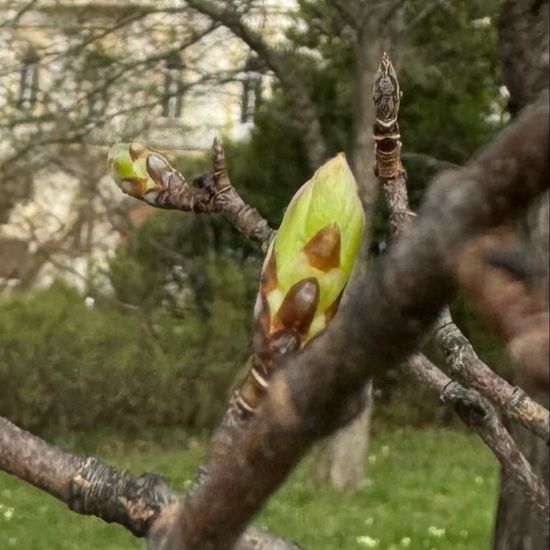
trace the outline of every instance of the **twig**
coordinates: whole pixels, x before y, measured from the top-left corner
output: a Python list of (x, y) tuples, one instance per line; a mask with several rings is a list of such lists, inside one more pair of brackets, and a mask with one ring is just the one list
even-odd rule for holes
[(465, 388), (458, 383), (453, 381), (432, 363), (423, 354), (415, 354), (408, 359), (408, 366), (413, 375), (424, 385), (428, 387), (440, 396), (442, 401), (452, 404), (455, 410), (465, 424), (477, 432), (500, 462), (506, 475), (517, 484), (532, 505), (535, 512), (543, 525), (547, 525), (548, 507), (548, 492), (540, 479), (533, 471), (529, 463), (521, 453), (516, 443), (500, 421), (497, 413), (493, 406), (475, 390)]
[(274, 234), (268, 223), (257, 210), (246, 203), (231, 184), (225, 162), (224, 151), (220, 141), (216, 138), (213, 143), (212, 171), (195, 177), (191, 186), (182, 174), (170, 165), (167, 159), (159, 153), (153, 151), (138, 143), (131, 144), (130, 149), (134, 157), (147, 156), (147, 164), (149, 173), (154, 175), (156, 186), (144, 193), (139, 198), (152, 206), (165, 209), (176, 209), (186, 212), (215, 214), (220, 212), (239, 231), (252, 240), (259, 243), (265, 252)]
[[(477, 390), (494, 403), (509, 418), (519, 422), (532, 432), (548, 441), (550, 437), (550, 425), (548, 411), (542, 406), (512, 386), (481, 361), (470, 343), (453, 321), (448, 308), (444, 309), (437, 322), (433, 335), (436, 344), (446, 357), (447, 365), (454, 376), (467, 385)], [(406, 183), (406, 173), (399, 162), (400, 148), (397, 118), (400, 98), (397, 77), (388, 57), (384, 55), (375, 85), (391, 97), (386, 100), (381, 90), (374, 97), (377, 108), (377, 122), (374, 128), (378, 167), (377, 174), (382, 181), (384, 192), (390, 211), (390, 224), (393, 237), (397, 238), (407, 231), (411, 218), (414, 214), (410, 211)]]

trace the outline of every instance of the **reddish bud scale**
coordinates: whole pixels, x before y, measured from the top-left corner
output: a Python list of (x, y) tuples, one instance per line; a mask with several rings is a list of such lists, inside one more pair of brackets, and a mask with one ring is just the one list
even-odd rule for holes
[[(277, 312), (271, 312), (267, 296), (278, 287), (277, 268), (275, 254), (271, 248), (262, 273), (260, 287), (254, 312), (255, 326), (253, 367), (237, 394), (238, 403), (249, 412), (253, 412), (261, 401), (267, 390), (269, 380), (276, 367), (277, 357), (300, 350), (313, 335), (309, 335), (312, 322), (318, 308), (320, 291), (318, 278), (308, 277), (297, 282), (288, 290)], [(340, 232), (336, 224), (330, 224), (318, 231), (304, 246), (304, 253), (310, 265), (321, 272), (327, 272), (340, 266)], [(325, 328), (335, 315), (343, 293), (343, 289), (337, 298), (324, 312)]]

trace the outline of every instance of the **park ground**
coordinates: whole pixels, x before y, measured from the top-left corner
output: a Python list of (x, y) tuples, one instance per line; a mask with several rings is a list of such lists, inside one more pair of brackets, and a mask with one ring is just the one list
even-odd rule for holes
[[(313, 454), (305, 460), (257, 519), (258, 523), (313, 550), (345, 549), (414, 550), (473, 550), (489, 548), (498, 482), (498, 467), (492, 455), (475, 435), (454, 429), (393, 429), (377, 430), (373, 438), (366, 463), (368, 478), (365, 488), (357, 494), (341, 494), (314, 481), (312, 474)], [(16, 548), (30, 550), (120, 550), (145, 548), (144, 541), (134, 538), (119, 526), (107, 524), (95, 518), (80, 516), (71, 512), (61, 503), (10, 476), (0, 473), (0, 549)], [(58, 443), (86, 453), (93, 453), (110, 462), (135, 472), (154, 471), (167, 477), (175, 487), (183, 490), (189, 482), (204, 451), (205, 439), (176, 432), (142, 434), (139, 439), (119, 438), (104, 433), (61, 439)]]

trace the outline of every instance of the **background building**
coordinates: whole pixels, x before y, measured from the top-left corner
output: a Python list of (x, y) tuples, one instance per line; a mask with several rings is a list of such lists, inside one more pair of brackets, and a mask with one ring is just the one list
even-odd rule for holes
[[(0, 0), (0, 174), (3, 183), (0, 217), (0, 278), (7, 286), (45, 284), (61, 274), (80, 286), (87, 284), (92, 272), (103, 264), (131, 223), (147, 217), (146, 207), (123, 198), (106, 177), (105, 153), (111, 143), (139, 138), (178, 157), (190, 158), (200, 156), (209, 148), (215, 134), (230, 140), (245, 139), (252, 127), (254, 112), (263, 98), (269, 95), (272, 78), (264, 64), (227, 30), (186, 7), (186, 2), (137, 0), (130, 3), (114, 0), (40, 0), (33, 2)], [(280, 40), (288, 19), (287, 2), (262, 3), (247, 16), (269, 40)]]

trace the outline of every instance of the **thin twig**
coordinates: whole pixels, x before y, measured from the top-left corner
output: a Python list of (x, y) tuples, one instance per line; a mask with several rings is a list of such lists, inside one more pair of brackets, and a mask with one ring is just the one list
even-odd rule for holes
[[(548, 441), (550, 437), (550, 422), (547, 410), (535, 401), (524, 394), (500, 377), (477, 356), (473, 347), (453, 321), (447, 306), (438, 319), (433, 334), (434, 341), (445, 356), (448, 368), (455, 378), (467, 385), (479, 391), (499, 408), (505, 416), (520, 423), (532, 432)], [(380, 106), (377, 110), (377, 122), (374, 128), (378, 168), (377, 173), (382, 182), (385, 196), (390, 212), (390, 226), (394, 239), (404, 234), (408, 229), (413, 214), (410, 210), (406, 182), (406, 173), (400, 163), (400, 136), (397, 121), (400, 95), (397, 76), (389, 59), (385, 54), (377, 78), (378, 88), (385, 90), (389, 98), (385, 98), (383, 93), (379, 92), (375, 97), (375, 104)]]

